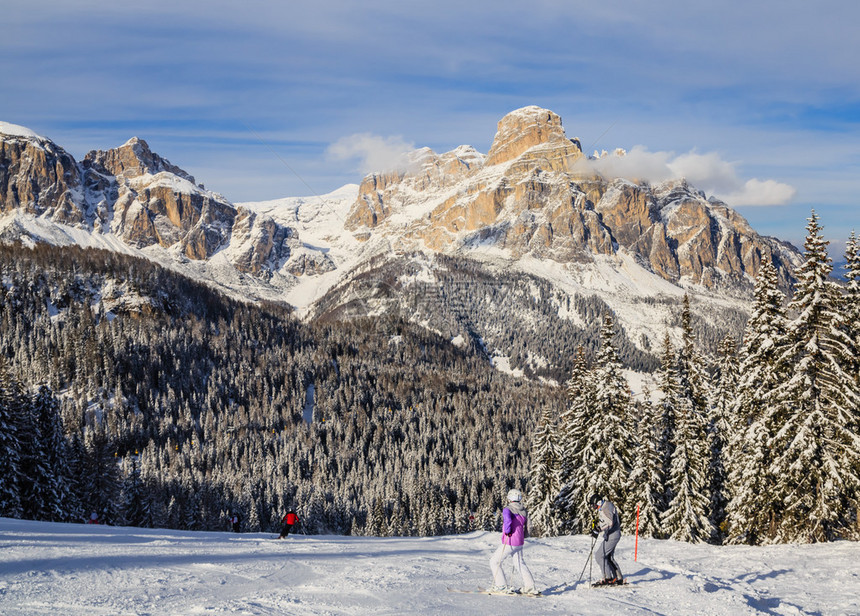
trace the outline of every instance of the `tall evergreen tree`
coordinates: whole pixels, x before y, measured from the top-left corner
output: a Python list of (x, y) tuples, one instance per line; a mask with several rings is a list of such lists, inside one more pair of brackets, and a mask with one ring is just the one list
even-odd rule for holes
[(679, 396), (687, 399), (692, 409), (702, 417), (706, 416), (709, 397), (708, 384), (704, 362), (696, 347), (695, 338), (692, 322), (692, 313), (689, 294), (685, 294), (682, 305), (681, 322), (682, 320), (681, 331), (682, 336), (681, 345), (678, 351), (677, 369), (678, 377)]
[(54, 521), (79, 520), (82, 515), (78, 503), (73, 499), (71, 463), (68, 442), (64, 436), (59, 404), (52, 391), (44, 385), (39, 387), (32, 401), (35, 416), (39, 426), (48, 472), (48, 488), (50, 506), (43, 519)]
[[(860, 351), (860, 239), (853, 230), (846, 244), (845, 258), (846, 262), (846, 278), (847, 282), (841, 309), (844, 316), (843, 321), (849, 336), (854, 341), (855, 351)], [(852, 369), (858, 380), (860, 380), (860, 359), (855, 352), (855, 361)]]
[(0, 458), (0, 516), (16, 518), (21, 518), (22, 512), (19, 483), (20, 471), (20, 445), (18, 431), (18, 420), (19, 412), (16, 408), (15, 396), (16, 386), (13, 379), (8, 370), (4, 357), (0, 353), (0, 450), (2, 454)]
[(24, 392), (19, 383), (14, 390), (13, 396), (18, 415), (20, 454), (19, 478), (18, 482), (22, 505), (22, 515), (25, 519), (42, 520), (51, 519), (55, 515), (56, 499), (53, 477), (38, 416), (33, 400)]
[(580, 483), (584, 462), (585, 452), (590, 450), (593, 444), (590, 434), (590, 428), (594, 415), (593, 404), (594, 394), (584, 349), (581, 345), (575, 353), (572, 372), (567, 384), (568, 406), (561, 415), (558, 429), (561, 452), (560, 473), (561, 490), (556, 501), (556, 506), (563, 531), (570, 533), (579, 533), (587, 528), (591, 518), (591, 512), (588, 504), (589, 494), (586, 486)]
[(710, 451), (707, 438), (707, 398), (706, 383), (701, 359), (695, 349), (689, 296), (685, 295), (682, 313), (682, 341), (677, 360), (677, 392), (675, 412), (675, 428), (671, 435), (670, 462), (667, 476), (668, 494), (668, 505), (661, 517), (664, 532), (672, 539), (695, 542), (712, 540), (716, 532), (709, 516), (710, 502), (709, 480)]
[(787, 323), (783, 305), (785, 298), (777, 285), (777, 271), (768, 259), (761, 264), (755, 287), (753, 308), (745, 329), (739, 362), (737, 393), (732, 411), (729, 415), (731, 429), (728, 444), (728, 491), (729, 501), (726, 506), (726, 525), (730, 542), (758, 544), (773, 532), (773, 526), (780, 507), (773, 494), (774, 478), (771, 473), (770, 462), (773, 457), (771, 446), (780, 422), (779, 406), (775, 396), (776, 388), (783, 378), (784, 366), (780, 361), (787, 344)]
[(702, 418), (693, 408), (688, 399), (682, 399), (676, 415), (676, 427), (673, 435), (672, 454), (667, 483), (671, 497), (666, 510), (661, 517), (663, 529), (669, 538), (691, 542), (710, 541), (714, 535), (714, 529), (709, 516), (709, 452), (706, 436), (706, 427)]
[(103, 426), (98, 424), (85, 429), (84, 434), (81, 470), (82, 475), (80, 479), (81, 493), (80, 499), (87, 512), (96, 512), (101, 523), (115, 524), (119, 516), (120, 492), (119, 472), (115, 448), (110, 441)]
[(781, 415), (778, 432), (774, 437), (772, 471), (775, 482), (774, 490), (782, 509), (772, 541), (823, 541), (854, 534), (853, 519), (860, 493), (860, 478), (857, 470), (860, 466), (860, 396), (856, 375), (845, 370), (854, 363), (857, 351), (851, 338), (846, 333), (844, 315), (837, 310), (840, 304), (838, 284), (829, 279), (832, 267), (817, 216), (813, 210), (807, 226), (804, 262), (797, 272), (798, 284), (790, 309), (797, 315), (788, 325), (789, 345), (780, 360), (790, 368), (789, 378), (777, 388)]
[(630, 499), (630, 477), (632, 466), (632, 434), (628, 423), (632, 412), (632, 398), (614, 343), (615, 331), (614, 320), (606, 314), (601, 331), (601, 346), (595, 361), (595, 367), (592, 371), (591, 380), (594, 393), (592, 422), (588, 432), (589, 442), (585, 448), (578, 482), (586, 494), (599, 494), (611, 500), (619, 508), (624, 526), (629, 529), (632, 520), (629, 509)]
[(557, 536), (562, 528), (554, 504), (560, 490), (560, 447), (557, 441), (555, 426), (551, 411), (548, 407), (543, 412), (533, 439), (531, 458), (532, 464), (528, 494), (526, 503), (529, 513), (530, 531), (539, 536)]
[(727, 336), (720, 344), (718, 362), (711, 402), (709, 406), (710, 414), (708, 425), (708, 433), (710, 449), (710, 486), (711, 502), (710, 506), (711, 522), (718, 531), (720, 541), (725, 531), (726, 506), (729, 498), (728, 475), (730, 448), (728, 442), (736, 426), (733, 416), (738, 377), (737, 370), (736, 344), (733, 337)]
[(122, 497), (121, 517), (123, 524), (138, 527), (152, 527), (152, 517), (148, 496), (141, 477), (139, 458), (136, 454), (123, 460), (125, 475), (122, 481)]
[[(674, 439), (674, 433), (676, 428), (678, 407), (680, 403), (677, 364), (675, 351), (667, 331), (664, 337), (660, 368), (658, 374), (658, 387), (663, 395), (655, 409), (656, 428), (658, 436), (658, 449), (662, 462), (662, 477), (668, 478), (672, 458)], [(672, 497), (667, 484), (664, 498), (667, 504)]]
[(637, 424), (636, 437), (637, 445), (630, 479), (631, 485), (631, 506), (634, 502), (639, 508), (639, 534), (645, 537), (662, 537), (662, 530), (660, 516), (665, 509), (665, 491), (664, 460), (660, 445), (662, 433), (659, 411), (660, 407), (652, 402), (650, 390), (644, 387), (643, 398), (636, 406), (639, 419)]

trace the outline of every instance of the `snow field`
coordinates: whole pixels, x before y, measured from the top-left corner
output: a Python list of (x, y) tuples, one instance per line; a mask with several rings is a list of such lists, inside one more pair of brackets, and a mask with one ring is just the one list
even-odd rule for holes
[[(280, 541), (273, 534), (193, 532), (34, 522), (0, 518), (0, 613), (9, 616), (60, 614), (68, 616), (133, 615), (168, 615), (489, 614), (501, 612), (532, 614), (762, 614), (784, 615), (860, 613), (856, 542), (761, 547), (693, 545), (670, 541), (639, 540), (639, 562), (633, 562), (633, 537), (624, 536), (615, 555), (631, 585), (612, 588), (588, 588), (588, 568), (580, 585), (575, 583), (587, 560), (591, 537), (577, 536), (528, 540), (524, 556), (545, 596), (540, 598), (492, 596), (446, 592), (447, 588), (469, 589), (490, 585), (489, 559), (499, 540), (498, 533), (476, 532), (461, 536), (388, 538), (296, 535)], [(510, 576), (509, 560), (504, 565), (510, 582), (519, 586), (519, 575)]]

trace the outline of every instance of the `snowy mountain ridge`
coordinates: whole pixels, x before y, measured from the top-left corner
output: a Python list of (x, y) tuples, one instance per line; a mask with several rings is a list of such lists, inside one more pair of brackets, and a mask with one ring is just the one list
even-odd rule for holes
[[(635, 180), (606, 179), (581, 166), (587, 160), (577, 139), (568, 139), (556, 113), (528, 106), (502, 118), (491, 150), (485, 155), (466, 145), (440, 155), (425, 147), (413, 152), (406, 169), (369, 174), (360, 185), (347, 185), (327, 195), (235, 204), (197, 184), (195, 178), (151, 151), (146, 142), (135, 137), (114, 150), (91, 152), (79, 163), (57, 145), (27, 129), (3, 122), (0, 130), (0, 239), (91, 246), (139, 255), (218, 287), (237, 298), (288, 302), (308, 317), (377, 315), (393, 311), (422, 324), (427, 318), (397, 294), (409, 286), (417, 295), (451, 280), (451, 268), (437, 257), (444, 255), (474, 263), (482, 280), (516, 274), (546, 281), (557, 295), (598, 297), (615, 311), (629, 338), (644, 351), (655, 347), (669, 326), (673, 306), (684, 293), (692, 293), (705, 313), (712, 305), (743, 312), (755, 273), (763, 258), (775, 262), (783, 284), (789, 285), (800, 255), (791, 246), (757, 235), (737, 213), (680, 180), (651, 186)], [(458, 266), (456, 285), (479, 284)], [(508, 356), (510, 348), (489, 349)]]

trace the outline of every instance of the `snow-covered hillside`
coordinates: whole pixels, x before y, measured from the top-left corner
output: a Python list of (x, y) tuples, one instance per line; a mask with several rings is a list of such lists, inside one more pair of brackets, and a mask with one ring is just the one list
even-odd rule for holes
[(71, 616), (117, 615), (272, 614), (648, 614), (779, 615), (860, 613), (856, 542), (766, 547), (692, 545), (668, 541), (640, 540), (637, 563), (633, 561), (633, 537), (623, 537), (616, 556), (631, 585), (606, 589), (590, 588), (586, 582), (576, 583), (588, 556), (590, 537), (579, 536), (529, 540), (524, 556), (545, 596), (540, 598), (492, 596), (446, 592), (448, 588), (471, 589), (490, 584), (488, 560), (498, 541), (498, 534), (478, 532), (459, 536), (415, 538), (382, 538), (296, 535), (279, 542), (270, 535), (177, 531), (47, 523), (0, 519), (0, 613), (9, 616), (60, 614)]

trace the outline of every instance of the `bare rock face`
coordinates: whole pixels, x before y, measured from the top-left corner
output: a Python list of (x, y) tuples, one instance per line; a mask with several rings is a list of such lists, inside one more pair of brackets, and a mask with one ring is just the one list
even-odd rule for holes
[(795, 251), (770, 238), (760, 237), (741, 216), (719, 201), (708, 198), (682, 180), (652, 186), (644, 182), (602, 178), (581, 163), (586, 160), (578, 140), (567, 138), (559, 115), (538, 107), (527, 107), (507, 114), (498, 124), (496, 136), (486, 157), (465, 146), (440, 156), (426, 150), (415, 152), (416, 165), (404, 170), (367, 176), (345, 226), (363, 240), (376, 232), (415, 242), (437, 251), (456, 251), (464, 247), (493, 245), (509, 251), (513, 259), (528, 255), (562, 262), (583, 261), (624, 250), (636, 256), (638, 261), (665, 279), (675, 282), (686, 281), (712, 288), (724, 285), (748, 285), (764, 259), (775, 262), (783, 283), (788, 283), (800, 259)]
[(515, 160), (532, 148), (541, 145), (559, 147), (573, 154), (578, 153), (578, 157), (582, 155), (579, 142), (570, 140), (566, 137), (560, 117), (551, 111), (534, 106), (529, 106), (510, 113), (498, 122), (497, 132), (487, 157), (485, 164), (490, 166)]
[(236, 247), (232, 261), (239, 271), (253, 275), (258, 276), (266, 269), (276, 269), (280, 261), (289, 259), (290, 249), (287, 240), (297, 236), (293, 230), (279, 225), (269, 218), (264, 218), (244, 208), (239, 208), (234, 223), (232, 232), (233, 236), (231, 243)]
[(236, 212), (234, 207), (221, 197), (195, 185), (193, 176), (154, 153), (145, 141), (134, 138), (118, 148), (105, 151), (90, 151), (82, 162), (88, 170), (104, 177), (114, 178), (117, 196), (109, 229), (131, 246), (144, 247), (156, 244), (166, 248), (176, 247), (185, 257), (196, 260), (207, 259), (228, 242)]
[(386, 205), (385, 193), (393, 186), (398, 186), (403, 179), (404, 174), (400, 172), (390, 172), (386, 173), (374, 173), (364, 178), (359, 187), (359, 196), (346, 221), (346, 228), (351, 229), (356, 229), (363, 226), (368, 227), (375, 227), (385, 219), (390, 213), (390, 209)]
[(413, 152), (407, 169), (387, 171), (368, 175), (360, 184), (358, 197), (345, 223), (345, 227), (350, 230), (375, 227), (384, 221), (392, 213), (388, 203), (396, 202), (402, 205), (415, 201), (414, 195), (427, 191), (454, 186), (473, 173), (483, 162), (484, 157), (470, 146), (461, 146), (457, 149), (439, 156), (427, 147)]
[[(84, 227), (93, 232), (111, 232), (132, 247), (160, 246), (186, 258), (199, 261), (207, 260), (223, 247), (237, 246), (230, 254), (238, 271), (261, 276), (269, 269), (280, 267), (290, 256), (289, 240), (296, 239), (294, 230), (279, 225), (269, 218), (238, 211), (226, 199), (195, 184), (192, 176), (151, 151), (146, 141), (134, 138), (117, 149), (90, 152), (80, 163), (51, 141), (23, 131), (13, 134), (0, 134), (0, 212), (21, 211), (37, 216), (46, 215), (56, 222)], [(312, 272), (314, 265), (309, 264), (304, 269)], [(324, 270), (324, 262), (315, 265)]]
[(314, 251), (308, 251), (293, 255), (283, 268), (294, 276), (304, 276), (317, 275), (332, 271), (337, 267), (328, 255)]
[(121, 175), (117, 177), (119, 197), (114, 208), (114, 216), (111, 222), (111, 230), (129, 244), (140, 247), (156, 244), (166, 248), (177, 246), (186, 257), (197, 260), (206, 259), (227, 242), (236, 214), (235, 208), (217, 195), (202, 190), (191, 183), (168, 172), (162, 171), (155, 175), (141, 175), (128, 179)]
[(38, 216), (46, 215), (55, 221), (71, 225), (82, 223), (85, 217), (81, 200), (82, 179), (80, 171), (73, 157), (50, 141), (39, 138), (0, 134), (0, 212), (4, 213), (19, 210)]
[(155, 175), (163, 171), (180, 177), (194, 184), (194, 178), (178, 167), (152, 152), (146, 141), (134, 137), (120, 147), (106, 151), (91, 151), (85, 156), (85, 160), (100, 167), (113, 176), (123, 176), (130, 179), (146, 174)]

